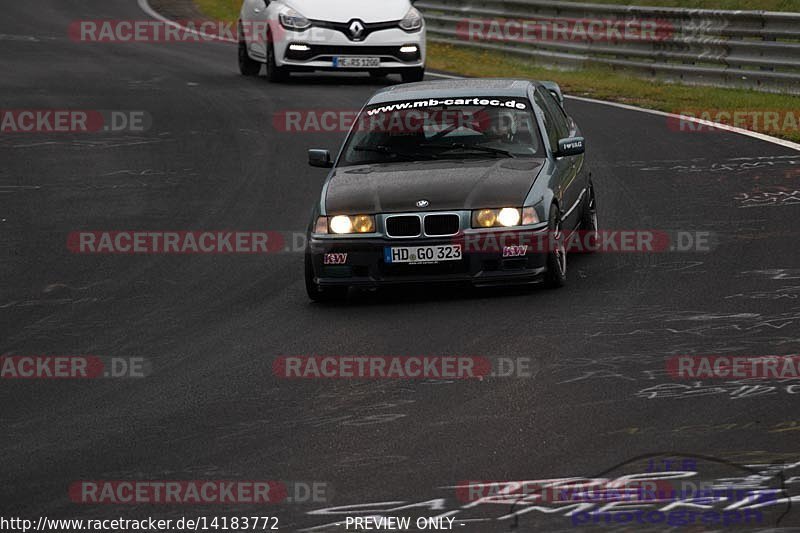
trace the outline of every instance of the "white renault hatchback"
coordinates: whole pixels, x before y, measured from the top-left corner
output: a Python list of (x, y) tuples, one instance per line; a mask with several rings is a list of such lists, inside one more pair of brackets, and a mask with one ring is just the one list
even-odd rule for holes
[(365, 71), (378, 78), (390, 73), (400, 73), (404, 82), (421, 81), (425, 73), (426, 34), (423, 16), (406, 0), (244, 0), (239, 19), (239, 63), (241, 74), (248, 76), (259, 75), (262, 64), (266, 64), (267, 77), (271, 81), (282, 81), (293, 71)]

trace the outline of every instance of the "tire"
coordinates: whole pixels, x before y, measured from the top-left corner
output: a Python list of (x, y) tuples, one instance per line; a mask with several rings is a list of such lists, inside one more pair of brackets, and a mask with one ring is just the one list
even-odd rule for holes
[(420, 68), (407, 69), (401, 73), (402, 81), (406, 83), (418, 82), (423, 81), (425, 74), (425, 67), (418, 67)]
[(318, 284), (314, 281), (314, 276), (313, 267), (310, 255), (306, 254), (305, 259), (305, 283), (307, 295), (312, 301), (319, 302), (331, 302), (344, 301), (347, 297), (349, 287), (332, 287), (321, 289)]
[(247, 48), (247, 44), (242, 34), (241, 25), (240, 23), (239, 32), (238, 59), (240, 73), (243, 76), (251, 77), (260, 75), (262, 63), (252, 59), (249, 55)]
[(548, 232), (552, 237), (547, 241), (556, 243), (553, 250), (548, 250), (547, 259), (547, 271), (545, 275), (545, 286), (549, 288), (558, 288), (562, 287), (566, 284), (567, 264), (567, 253), (563, 238), (561, 231), (561, 223), (559, 211), (556, 205), (552, 205), (550, 209)]
[[(599, 229), (599, 225), (597, 213), (597, 208), (595, 192), (593, 184), (591, 182), (588, 189), (588, 198), (582, 215), (581, 224), (581, 230), (590, 233), (594, 233), (593, 240), (597, 243)], [(588, 253), (592, 253), (596, 251), (593, 247), (588, 247), (586, 251)], [(588, 242), (588, 235), (584, 237), (584, 242)]]
[(277, 66), (274, 47), (272, 41), (272, 35), (270, 32), (267, 36), (267, 50), (266, 54), (267, 58), (266, 65), (266, 73), (267, 79), (271, 82), (282, 82), (288, 80), (288, 73), (285, 68)]

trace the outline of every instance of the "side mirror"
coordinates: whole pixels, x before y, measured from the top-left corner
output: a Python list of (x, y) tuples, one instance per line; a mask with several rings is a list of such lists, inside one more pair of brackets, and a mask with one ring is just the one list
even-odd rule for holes
[(308, 159), (309, 165), (313, 167), (324, 168), (332, 168), (333, 164), (329, 150), (314, 149), (308, 150)]
[(572, 138), (565, 138), (558, 141), (558, 150), (556, 154), (554, 154), (556, 158), (580, 155), (585, 153), (585, 141), (583, 137), (574, 137)]

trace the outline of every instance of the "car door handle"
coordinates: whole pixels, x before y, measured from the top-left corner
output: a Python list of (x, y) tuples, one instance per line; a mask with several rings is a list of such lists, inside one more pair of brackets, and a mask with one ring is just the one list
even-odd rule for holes
[(254, 12), (257, 13), (261, 13), (262, 10), (259, 8), (254, 8)]

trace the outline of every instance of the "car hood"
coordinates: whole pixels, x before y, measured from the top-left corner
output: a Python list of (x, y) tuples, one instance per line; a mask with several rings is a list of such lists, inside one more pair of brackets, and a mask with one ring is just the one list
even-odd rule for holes
[(342, 214), (408, 212), (418, 211), (417, 202), (426, 199), (430, 205), (425, 209), (435, 211), (472, 209), (511, 206), (522, 207), (525, 199), (544, 163), (544, 159), (529, 159), (475, 160), (382, 164), (338, 168), (328, 184), (325, 205), (328, 214)]
[(291, 7), (309, 19), (322, 20), (332, 22), (348, 22), (354, 19), (358, 19), (364, 22), (382, 22), (400, 20), (405, 16), (411, 7), (410, 0), (284, 0), (285, 4)]

